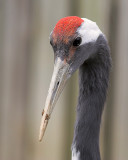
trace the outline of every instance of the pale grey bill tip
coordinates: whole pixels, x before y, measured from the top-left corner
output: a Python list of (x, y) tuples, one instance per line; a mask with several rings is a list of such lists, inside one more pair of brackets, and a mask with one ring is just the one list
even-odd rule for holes
[(58, 99), (63, 89), (68, 78), (70, 77), (68, 72), (69, 70), (69, 64), (59, 58), (57, 58), (54, 65), (54, 69), (50, 85), (47, 97), (45, 104), (45, 106), (42, 117), (41, 121), (39, 137), (39, 141), (41, 141), (44, 135), (49, 119), (51, 114)]

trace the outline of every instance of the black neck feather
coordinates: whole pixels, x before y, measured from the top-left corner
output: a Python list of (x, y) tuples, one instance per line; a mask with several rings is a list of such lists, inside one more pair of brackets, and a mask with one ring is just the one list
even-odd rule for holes
[(96, 53), (90, 58), (86, 61), (84, 63), (80, 68), (79, 71), (79, 94), (77, 110), (77, 116), (74, 136), (73, 145), (75, 145), (76, 151), (80, 151), (80, 160), (100, 160), (99, 143), (99, 137), (100, 127), (101, 117), (105, 102), (108, 85), (109, 77), (109, 73), (111, 65), (111, 61), (108, 44), (103, 36), (100, 36), (97, 41), (96, 44)]

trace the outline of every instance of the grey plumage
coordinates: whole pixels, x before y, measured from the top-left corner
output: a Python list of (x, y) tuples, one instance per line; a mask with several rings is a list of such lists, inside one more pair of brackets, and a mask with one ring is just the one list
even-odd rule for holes
[(79, 95), (77, 109), (77, 116), (75, 126), (73, 142), (72, 147), (72, 160), (100, 160), (99, 141), (99, 137), (101, 118), (106, 98), (109, 79), (109, 74), (111, 66), (111, 61), (110, 50), (106, 38), (100, 30), (96, 23), (91, 21), (87, 19), (82, 19), (78, 17), (67, 17), (59, 21), (50, 36), (50, 44), (52, 45), (54, 52), (55, 61), (53, 74), (48, 94), (46, 101), (46, 105), (42, 120), (39, 139), (41, 140), (47, 125), (50, 116), (54, 106), (58, 98), (64, 87), (66, 82), (78, 68), (79, 70)]
[[(100, 160), (99, 145), (99, 136), (101, 117), (107, 92), (109, 76), (111, 65), (110, 49), (109, 48), (106, 40), (104, 36), (100, 35), (97, 40), (93, 46), (93, 53), (89, 54), (92, 55), (80, 66), (79, 71), (79, 95), (77, 109), (77, 117), (76, 121), (74, 134), (73, 145), (75, 144), (76, 150), (80, 152), (80, 160)], [(84, 44), (87, 45), (89, 44)]]

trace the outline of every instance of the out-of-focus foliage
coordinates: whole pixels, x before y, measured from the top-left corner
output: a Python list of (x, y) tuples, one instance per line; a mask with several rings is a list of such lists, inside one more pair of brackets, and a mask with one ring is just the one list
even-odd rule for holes
[(71, 159), (71, 145), (73, 134), (75, 115), (75, 108), (77, 104), (78, 87), (77, 80), (77, 74), (74, 74), (68, 83), (64, 91), (57, 104), (50, 121), (44, 138), (42, 143), (38, 143), (38, 136), (41, 114), (47, 93), (53, 68), (54, 59), (52, 50), (49, 44), (49, 34), (58, 20), (63, 17), (74, 15), (87, 18), (97, 22), (98, 25), (108, 38), (111, 50), (113, 61), (113, 67), (111, 73), (111, 79), (108, 93), (108, 97), (101, 125), (101, 142), (100, 140), (101, 155), (103, 160), (124, 160), (128, 159), (128, 87), (128, 27), (128, 0), (99, 0), (95, 1), (91, 0), (56, 0), (52, 1), (44, 0), (2, 0), (0, 3), (0, 160), (54, 160), (67, 160)]

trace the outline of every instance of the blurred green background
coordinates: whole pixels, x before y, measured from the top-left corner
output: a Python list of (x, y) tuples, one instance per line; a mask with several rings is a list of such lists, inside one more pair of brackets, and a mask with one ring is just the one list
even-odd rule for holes
[(49, 35), (58, 20), (63, 17), (73, 15), (90, 19), (96, 22), (100, 28), (105, 34), (109, 41), (113, 62), (113, 67), (111, 73), (111, 77), (107, 101), (102, 120), (101, 126), (100, 145), (102, 160), (128, 160), (128, 75), (128, 0), (53, 0), (0, 0), (0, 160), (71, 160), (71, 147), (75, 117), (75, 112), (77, 103), (78, 89), (78, 73), (74, 74), (67, 84), (55, 108), (42, 142), (38, 142), (38, 136), (42, 109), (43, 109), (53, 69), (54, 58), (52, 49), (49, 43)]

